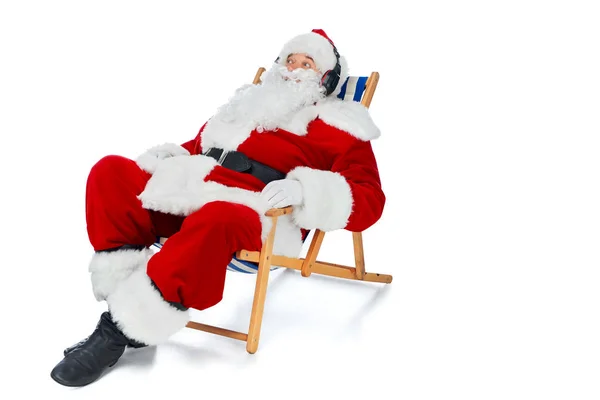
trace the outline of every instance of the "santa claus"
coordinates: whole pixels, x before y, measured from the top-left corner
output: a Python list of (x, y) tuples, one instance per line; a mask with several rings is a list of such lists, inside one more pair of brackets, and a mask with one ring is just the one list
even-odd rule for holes
[[(270, 219), (263, 214), (270, 208), (293, 206), (294, 213), (278, 218), (273, 253), (298, 258), (303, 242), (303, 233), (313, 229), (363, 231), (380, 219), (385, 202), (376, 162), (370, 142), (380, 135), (366, 108), (357, 102), (342, 101), (336, 97), (347, 76), (347, 64), (332, 42), (321, 29), (294, 37), (284, 45), (275, 64), (263, 75), (261, 85), (244, 85), (203, 125), (195, 138), (181, 145), (169, 143), (151, 148), (135, 160), (113, 155), (102, 158), (90, 171), (86, 193), (86, 215), (89, 238), (94, 250), (89, 267), (94, 293), (98, 301), (107, 301), (108, 308), (89, 337), (65, 351), (65, 358), (52, 370), (51, 377), (58, 383), (69, 386), (83, 386), (96, 380), (106, 368), (115, 364), (128, 346), (158, 345), (187, 324), (189, 308), (203, 310), (216, 304), (222, 299), (227, 266), (237, 250), (259, 251), (270, 229)], [(159, 236), (169, 238), (160, 251), (155, 253), (149, 249)]]

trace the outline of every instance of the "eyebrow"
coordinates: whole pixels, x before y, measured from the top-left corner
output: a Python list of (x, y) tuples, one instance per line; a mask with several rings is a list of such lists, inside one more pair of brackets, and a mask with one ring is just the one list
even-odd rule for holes
[[(314, 62), (314, 60), (311, 56), (307, 55), (304, 56)], [(296, 53), (291, 53), (287, 56), (287, 60), (288, 59), (294, 54)]]

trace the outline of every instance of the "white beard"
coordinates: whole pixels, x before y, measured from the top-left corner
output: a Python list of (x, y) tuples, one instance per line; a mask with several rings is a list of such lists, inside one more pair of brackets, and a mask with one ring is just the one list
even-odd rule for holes
[(216, 116), (224, 122), (238, 123), (255, 128), (259, 132), (276, 129), (283, 123), (289, 120), (295, 112), (308, 105), (313, 104), (324, 97), (324, 90), (320, 84), (320, 78), (315, 71), (299, 69), (289, 72), (286, 67), (277, 64), (264, 74), (262, 84), (258, 85), (245, 85), (237, 90), (233, 97), (223, 106), (219, 110)]
[(272, 68), (264, 72), (261, 85), (244, 85), (237, 90), (227, 103), (220, 107), (217, 112), (207, 124), (202, 135), (202, 148), (219, 147), (229, 150), (234, 150), (245, 140), (252, 130), (259, 132), (275, 130), (289, 122), (297, 112), (307, 106), (312, 105), (325, 97), (324, 89), (321, 85), (319, 74), (313, 70), (307, 70), (299, 69), (289, 72), (285, 66), (275, 64)]

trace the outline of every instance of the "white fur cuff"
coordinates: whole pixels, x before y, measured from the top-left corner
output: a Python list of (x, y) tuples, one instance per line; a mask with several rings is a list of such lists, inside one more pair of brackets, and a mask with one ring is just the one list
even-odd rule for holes
[(119, 285), (116, 291), (108, 296), (107, 301), (113, 319), (127, 337), (149, 345), (156, 345), (164, 342), (172, 335), (186, 326), (189, 319), (189, 312), (176, 309), (163, 299), (161, 295), (153, 286), (144, 268), (133, 273)]
[(160, 161), (166, 158), (185, 155), (190, 155), (189, 151), (177, 144), (173, 143), (166, 143), (151, 148), (137, 158), (136, 162), (141, 169), (151, 174), (155, 171)]
[(296, 223), (304, 229), (319, 229), (323, 231), (331, 231), (344, 228), (346, 226), (352, 210), (353, 200), (351, 189), (345, 178), (337, 172), (318, 170), (305, 167), (297, 167), (288, 174), (287, 178), (298, 180), (303, 186), (303, 204), (295, 207), (292, 215)]
[(206, 186), (205, 178), (218, 163), (213, 158), (202, 155), (194, 155), (187, 157), (177, 157), (165, 159), (156, 169), (153, 175), (147, 183), (144, 190), (138, 197), (141, 201), (144, 208), (176, 215), (186, 216), (197, 210), (206, 202)]
[(89, 271), (91, 274), (92, 287), (95, 298), (99, 301), (105, 300), (108, 295), (115, 291), (118, 284), (127, 278), (135, 271), (146, 266), (148, 260), (153, 252), (149, 249), (139, 250), (127, 249), (125, 250), (118, 250), (111, 252), (100, 252), (94, 254), (89, 265)]

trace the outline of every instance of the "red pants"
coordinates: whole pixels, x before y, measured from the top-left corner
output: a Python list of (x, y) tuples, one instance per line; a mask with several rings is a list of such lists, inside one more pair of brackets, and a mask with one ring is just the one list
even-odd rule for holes
[(242, 249), (257, 251), (261, 249), (261, 223), (257, 212), (243, 205), (219, 201), (209, 203), (186, 218), (143, 209), (137, 197), (144, 189), (151, 175), (139, 168), (135, 161), (119, 156), (107, 156), (100, 160), (92, 169), (88, 177), (86, 195), (86, 218), (89, 238), (94, 250), (99, 251), (126, 245), (141, 245), (149, 247), (161, 236), (169, 238), (160, 251), (153, 255), (148, 262), (146, 273), (160, 290), (165, 300), (182, 304), (187, 307), (202, 310), (217, 304), (222, 298), (227, 266), (235, 252)]

